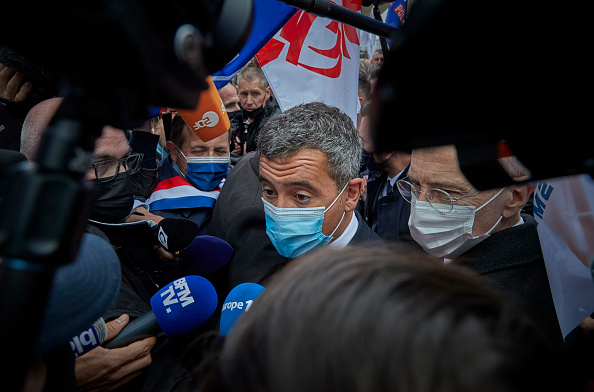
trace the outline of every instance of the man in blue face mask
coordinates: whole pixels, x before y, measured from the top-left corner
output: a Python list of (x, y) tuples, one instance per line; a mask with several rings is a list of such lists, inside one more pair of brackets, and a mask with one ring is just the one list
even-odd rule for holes
[(200, 226), (200, 235), (207, 234), (209, 224), (213, 208), (230, 167), (230, 159), (228, 131), (207, 142), (203, 141), (186, 123), (181, 115), (176, 115), (172, 122), (170, 139), (166, 145), (170, 153), (168, 157), (162, 160), (158, 168), (159, 181), (147, 202), (151, 213), (168, 218), (183, 218), (191, 220)]
[(361, 192), (362, 179), (358, 177), (362, 144), (352, 120), (338, 109), (319, 102), (313, 102), (294, 107), (271, 119), (261, 130), (258, 140), (258, 152), (248, 154), (235, 166), (215, 207), (211, 233), (230, 243), (235, 252), (228, 266), (228, 279), (230, 287), (243, 282), (263, 283), (290, 260), (325, 246), (344, 247), (349, 244), (382, 244), (380, 238), (367, 225), (355, 208)]

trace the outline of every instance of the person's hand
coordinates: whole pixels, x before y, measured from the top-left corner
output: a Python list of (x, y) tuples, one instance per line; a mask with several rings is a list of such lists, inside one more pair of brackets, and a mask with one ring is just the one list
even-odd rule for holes
[(239, 137), (236, 136), (235, 139), (234, 143), (235, 147), (233, 151), (232, 152), (237, 155), (241, 155), (242, 151), (241, 143)]
[(164, 217), (150, 213), (145, 207), (140, 206), (135, 208), (135, 210), (138, 214), (133, 213), (126, 219), (126, 223), (130, 223), (134, 222), (150, 220), (158, 224)]
[(172, 253), (167, 251), (160, 246), (156, 244), (153, 247), (154, 254), (157, 259), (158, 260), (162, 262), (170, 262), (179, 260), (180, 255), (180, 251), (179, 251)]
[[(75, 362), (75, 373), (79, 391), (110, 391), (128, 382), (138, 376), (145, 367), (149, 366), (152, 361), (150, 352), (157, 342), (157, 338), (153, 336), (133, 343), (125, 347), (113, 349), (109, 349), (99, 346), (77, 358)], [(106, 323), (108, 331), (106, 340), (110, 340), (118, 334), (129, 323), (129, 316), (124, 314), (117, 319)]]
[(24, 102), (32, 90), (32, 84), (28, 81), (24, 83), (26, 75), (20, 72), (17, 72), (12, 68), (7, 67), (0, 63), (0, 97), (8, 99), (17, 102)]
[(580, 323), (578, 327), (584, 332), (587, 336), (594, 337), (594, 321), (591, 317), (587, 317), (585, 320)]

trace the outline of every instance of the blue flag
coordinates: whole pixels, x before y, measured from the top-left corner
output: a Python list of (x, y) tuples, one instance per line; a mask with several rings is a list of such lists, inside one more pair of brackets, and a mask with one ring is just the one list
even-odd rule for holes
[(224, 87), (242, 67), (246, 65), (256, 54), (298, 10), (293, 7), (285, 4), (277, 0), (254, 0), (254, 17), (252, 30), (245, 44), (236, 56), (220, 70), (211, 75), (217, 89)]
[[(385, 23), (392, 26), (393, 26), (397, 29), (401, 28), (407, 16), (407, 4), (408, 0), (398, 0), (391, 2), (388, 8)], [(388, 46), (391, 46), (391, 41), (387, 40)]]
[(388, 8), (385, 23), (392, 26), (396, 28), (400, 28), (404, 22), (406, 18), (407, 14), (407, 0), (398, 0), (391, 2)]

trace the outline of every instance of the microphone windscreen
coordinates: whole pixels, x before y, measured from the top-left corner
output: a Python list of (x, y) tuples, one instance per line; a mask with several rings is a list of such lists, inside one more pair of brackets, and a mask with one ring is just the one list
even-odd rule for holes
[(158, 223), (156, 228), (157, 232), (157, 239), (160, 245), (168, 252), (173, 253), (182, 250), (191, 243), (198, 233), (199, 229), (198, 225), (192, 221), (187, 219), (165, 218)]
[(191, 331), (205, 323), (214, 313), (216, 309), (218, 301), (216, 291), (212, 284), (206, 279), (201, 276), (190, 275), (179, 279), (165, 286), (155, 294), (150, 300), (153, 313), (159, 325), (167, 336), (172, 337), (182, 335)]
[(185, 254), (194, 274), (209, 274), (219, 269), (229, 262), (233, 254), (233, 248), (225, 241), (217, 237), (204, 235), (206, 236), (197, 236), (185, 249)]
[(43, 354), (68, 341), (74, 336), (88, 327), (106, 312), (118, 295), (121, 281), (121, 267), (117, 254), (111, 244), (96, 235), (85, 233), (82, 238), (78, 253), (74, 262), (62, 266), (56, 270), (46, 306), (44, 320), (40, 330), (37, 349), (37, 354)]
[(254, 300), (264, 291), (264, 287), (255, 283), (241, 283), (231, 290), (226, 298), (221, 312), (220, 325), (220, 336), (224, 337), (229, 334), (231, 329), (241, 315), (248, 310)]

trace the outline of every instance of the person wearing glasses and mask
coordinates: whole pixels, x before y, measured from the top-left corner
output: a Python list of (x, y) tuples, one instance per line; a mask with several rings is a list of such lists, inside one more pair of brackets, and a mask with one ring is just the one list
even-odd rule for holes
[[(100, 137), (96, 139), (92, 159), (84, 179), (94, 190), (94, 199), (88, 215), (86, 231), (104, 238), (114, 247), (118, 256), (122, 272), (121, 285), (115, 301), (102, 317), (118, 331), (131, 320), (151, 311), (150, 300), (162, 284), (155, 274), (154, 230), (149, 222), (126, 223), (126, 218), (131, 215), (134, 202), (134, 189), (132, 177), (141, 169), (143, 156), (134, 152), (129, 144), (124, 131), (110, 126), (104, 126)], [(181, 378), (187, 373), (171, 353), (177, 350), (167, 339), (150, 337), (117, 349), (108, 349), (97, 347), (76, 359), (75, 374), (80, 390), (110, 390), (125, 383), (129, 389), (120, 390), (140, 390), (151, 385), (157, 390), (171, 390), (176, 381), (169, 375), (178, 374)], [(44, 101), (32, 108), (25, 120), (23, 128), (21, 150), (28, 159), (33, 161), (43, 132), (55, 115), (62, 102), (62, 98), (53, 98)], [(150, 352), (154, 347), (159, 353)]]
[[(521, 212), (535, 186), (524, 184), (511, 185), (500, 189), (478, 191), (466, 178), (460, 169), (456, 149), (453, 145), (413, 149), (408, 177), (398, 181), (397, 186), (405, 200), (411, 203), (409, 226), (412, 237), (424, 250), (433, 256), (443, 258), (447, 264), (459, 265), (470, 269), (483, 277), (487, 285), (513, 298), (523, 310), (533, 318), (544, 332), (555, 342), (563, 342), (553, 302), (534, 218)], [(502, 165), (513, 179), (520, 181), (530, 174), (514, 156), (499, 159)]]
[(381, 239), (367, 225), (355, 208), (361, 192), (362, 179), (358, 177), (362, 145), (352, 120), (338, 109), (319, 102), (313, 102), (296, 106), (269, 120), (259, 133), (257, 153), (247, 154), (232, 171), (213, 213), (211, 234), (228, 241), (235, 251), (228, 265), (229, 287), (245, 282), (263, 283), (291, 260), (323, 246), (340, 248), (356, 243), (363, 245), (381, 243)]

